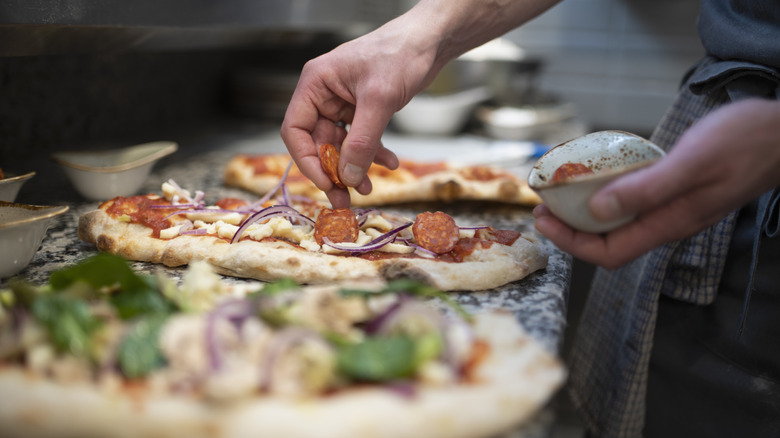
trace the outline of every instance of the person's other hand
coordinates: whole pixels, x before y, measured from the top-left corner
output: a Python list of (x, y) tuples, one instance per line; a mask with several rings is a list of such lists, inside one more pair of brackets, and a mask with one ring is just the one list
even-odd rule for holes
[(780, 184), (780, 101), (752, 99), (726, 105), (703, 118), (686, 132), (665, 158), (651, 166), (616, 180), (595, 194), (588, 203), (593, 216), (606, 220), (631, 212), (638, 215), (634, 221), (606, 234), (593, 234), (576, 231), (560, 221), (543, 204), (535, 208), (536, 229), (563, 250), (578, 258), (610, 269), (619, 267), (662, 244), (688, 237), (706, 228), (767, 190)]

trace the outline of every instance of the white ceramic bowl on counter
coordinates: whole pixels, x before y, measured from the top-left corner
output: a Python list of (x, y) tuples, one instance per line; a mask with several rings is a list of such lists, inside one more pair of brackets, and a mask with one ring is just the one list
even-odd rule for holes
[[(620, 131), (599, 131), (582, 136), (561, 144), (551, 149), (538, 160), (528, 177), (529, 186), (536, 191), (555, 216), (575, 229), (593, 233), (600, 233), (610, 231), (632, 220), (634, 216), (627, 216), (611, 221), (599, 221), (591, 215), (588, 206), (588, 201), (594, 193), (611, 181), (625, 174), (649, 165), (666, 155), (661, 148), (640, 136)], [(565, 163), (581, 163), (590, 168), (593, 173), (553, 183), (553, 176), (556, 170)]]
[(52, 158), (62, 167), (79, 193), (87, 199), (102, 201), (118, 196), (127, 196), (136, 194), (145, 181), (155, 163), (160, 159), (175, 152), (179, 146), (173, 142), (161, 141), (136, 145), (124, 148), (106, 150), (86, 151), (71, 151), (59, 152), (52, 154)]
[(478, 104), (490, 98), (491, 94), (486, 86), (472, 89), (442, 95), (428, 94), (424, 93), (416, 96), (404, 107), (395, 114), (392, 120), (394, 127), (407, 134), (440, 136), (447, 135), (452, 135), (462, 130)]
[(551, 130), (560, 128), (560, 124), (575, 117), (576, 113), (573, 105), (566, 103), (552, 104), (520, 107), (506, 106), (499, 107), (483, 106), (476, 109), (476, 117), (481, 122), (489, 136), (500, 139), (513, 140), (533, 140), (542, 138)]
[(0, 179), (0, 201), (12, 202), (16, 200), (17, 195), (23, 184), (36, 175), (35, 172), (29, 172), (24, 174), (18, 175), (11, 173), (4, 174), (4, 178)]
[(6, 278), (12, 276), (20, 271), (28, 265), (37, 251), (51, 222), (55, 217), (68, 211), (69, 206), (42, 206), (22, 204), (0, 201), (0, 253), (0, 278)]

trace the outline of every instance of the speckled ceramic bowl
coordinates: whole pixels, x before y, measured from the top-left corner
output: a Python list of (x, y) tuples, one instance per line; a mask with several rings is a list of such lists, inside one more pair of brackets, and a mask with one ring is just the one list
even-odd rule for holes
[(87, 199), (102, 201), (118, 196), (127, 196), (136, 194), (147, 178), (154, 164), (160, 159), (176, 151), (178, 147), (176, 143), (163, 141), (136, 145), (118, 149), (91, 151), (75, 151), (59, 152), (52, 154), (52, 158), (62, 167), (79, 193)]
[(4, 178), (0, 180), (0, 201), (12, 202), (16, 200), (16, 197), (23, 184), (36, 175), (34, 171), (19, 175), (9, 172), (4, 174)]
[[(582, 136), (556, 146), (540, 157), (529, 175), (528, 181), (531, 188), (536, 191), (555, 216), (575, 229), (593, 233), (600, 233), (610, 231), (632, 220), (634, 216), (627, 216), (611, 221), (599, 221), (589, 213), (588, 202), (591, 196), (606, 184), (620, 176), (651, 164), (665, 155), (664, 151), (656, 145), (641, 137), (630, 133), (619, 131), (599, 131)], [(553, 175), (558, 168), (565, 163), (583, 163), (595, 173), (553, 183)]]
[(69, 206), (42, 206), (22, 204), (0, 201), (0, 253), (0, 278), (7, 278), (19, 272), (29, 264), (40, 245), (51, 222), (55, 217), (68, 211)]

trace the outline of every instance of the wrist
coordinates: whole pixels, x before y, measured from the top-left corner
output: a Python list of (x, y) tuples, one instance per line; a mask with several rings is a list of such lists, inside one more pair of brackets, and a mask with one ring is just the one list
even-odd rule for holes
[(431, 49), (430, 44), (434, 44), (433, 49), (435, 54), (434, 65), (440, 68), (453, 59), (467, 51), (502, 35), (544, 12), (560, 0), (420, 0), (402, 19), (408, 19), (407, 29), (415, 29), (411, 36), (419, 46)]

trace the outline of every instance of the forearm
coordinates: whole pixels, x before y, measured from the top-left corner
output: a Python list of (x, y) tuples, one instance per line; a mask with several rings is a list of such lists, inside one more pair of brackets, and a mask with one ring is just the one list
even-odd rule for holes
[[(319, 161), (317, 145), (328, 142), (340, 143), (339, 177), (343, 183), (363, 194), (371, 192), (371, 184), (365, 173), (373, 162), (392, 168), (398, 165), (397, 157), (381, 145), (381, 136), (393, 114), (428, 86), (445, 64), (466, 51), (493, 39), (535, 17), (560, 0), (421, 0), (411, 10), (370, 33), (345, 43), (327, 53), (308, 62), (304, 67), (281, 129), (281, 135), (301, 171), (326, 193), (335, 207), (349, 206), (347, 190), (336, 188), (323, 172)], [(348, 132), (333, 122), (347, 123), (350, 127)]]
[(414, 44), (418, 49), (435, 51), (434, 70), (438, 71), (443, 65), (465, 52), (484, 43), (502, 35), (539, 15), (561, 0), (422, 0), (406, 14), (387, 24), (387, 26), (400, 26), (408, 36), (406, 40), (409, 44)]

